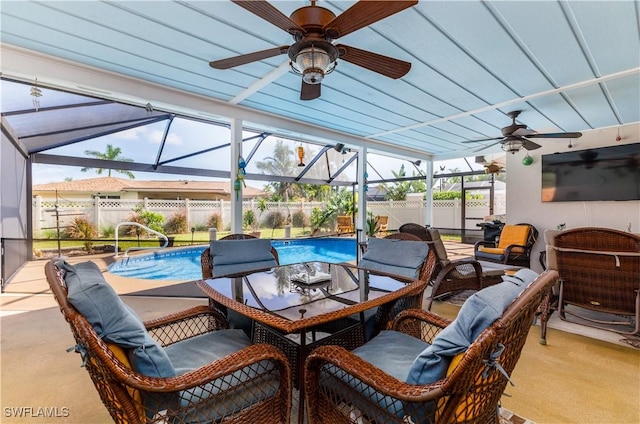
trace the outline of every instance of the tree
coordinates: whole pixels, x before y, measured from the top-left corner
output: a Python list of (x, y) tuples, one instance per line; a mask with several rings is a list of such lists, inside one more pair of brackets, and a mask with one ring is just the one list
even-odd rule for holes
[[(133, 159), (121, 157), (121, 147), (114, 147), (108, 143), (106, 152), (102, 152), (89, 150), (85, 150), (84, 154), (100, 159), (105, 160), (127, 162), (133, 162)], [(130, 171), (126, 170), (122, 170), (116, 169), (115, 172), (121, 173), (127, 175), (131, 179), (135, 179), (135, 175)], [(105, 168), (96, 168), (96, 174), (102, 174)], [(82, 173), (94, 168), (89, 167), (85, 167), (81, 169)], [(108, 176), (111, 176), (111, 169), (108, 169)]]
[[(385, 200), (405, 200), (407, 193), (422, 193), (426, 192), (426, 182), (423, 178), (419, 180), (405, 181), (396, 181), (391, 186), (387, 186), (387, 184), (383, 184), (385, 191)], [(405, 178), (406, 176), (406, 170), (402, 164), (398, 172), (392, 170), (392, 173), (396, 179)], [(412, 177), (416, 177), (416, 174), (414, 170)]]
[[(283, 176), (289, 176), (294, 175), (297, 164), (294, 159), (293, 152), (282, 140), (277, 140), (274, 149), (273, 156), (265, 157), (263, 161), (258, 161), (256, 164), (257, 169), (268, 175)], [(281, 199), (286, 203), (295, 193), (294, 183), (288, 182), (272, 182), (266, 186), (275, 192), (272, 197), (276, 199)]]

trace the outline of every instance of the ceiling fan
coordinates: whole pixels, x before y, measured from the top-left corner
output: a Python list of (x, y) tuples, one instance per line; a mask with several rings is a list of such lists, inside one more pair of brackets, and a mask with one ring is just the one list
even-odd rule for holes
[(302, 7), (296, 10), (288, 17), (265, 0), (232, 0), (233, 2), (254, 14), (291, 34), (295, 42), (289, 46), (285, 45), (273, 48), (223, 59), (211, 61), (209, 65), (215, 69), (227, 69), (287, 53), (291, 60), (290, 64), (293, 71), (302, 76), (301, 100), (310, 100), (320, 97), (323, 77), (335, 69), (338, 58), (391, 78), (397, 79), (403, 76), (410, 70), (411, 63), (341, 44), (334, 45), (333, 40), (360, 29), (417, 4), (418, 0), (406, 1), (376, 1), (360, 0), (338, 16), (328, 9), (316, 5), (316, 0), (311, 0), (311, 5)]
[(540, 148), (540, 145), (528, 139), (531, 138), (577, 138), (581, 137), (582, 133), (578, 132), (550, 133), (538, 133), (532, 130), (528, 129), (526, 125), (522, 124), (516, 124), (516, 119), (522, 111), (512, 111), (506, 114), (512, 119), (512, 124), (501, 129), (502, 136), (498, 137), (475, 140), (464, 141), (463, 143), (473, 143), (485, 141), (498, 140), (501, 145), (502, 149), (506, 152), (514, 154), (523, 148), (526, 150), (534, 150)]

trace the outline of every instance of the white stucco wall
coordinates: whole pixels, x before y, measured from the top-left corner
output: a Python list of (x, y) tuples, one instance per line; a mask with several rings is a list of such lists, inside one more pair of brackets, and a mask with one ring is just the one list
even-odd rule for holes
[[(540, 139), (537, 143), (543, 146), (539, 149), (531, 151), (528, 154), (534, 158), (534, 164), (525, 167), (521, 161), (527, 152), (521, 151), (513, 155), (507, 154), (507, 220), (509, 224), (524, 222), (534, 225), (540, 232), (540, 237), (534, 248), (532, 268), (538, 272), (542, 269), (538, 261), (539, 253), (545, 246), (543, 235), (545, 229), (555, 229), (560, 224), (566, 224), (566, 228), (585, 227), (607, 227), (627, 232), (631, 225), (631, 232), (640, 234), (640, 201), (550, 202), (541, 202), (541, 155), (569, 151), (567, 139)], [(640, 124), (620, 127), (621, 142), (615, 142), (618, 131), (618, 127), (584, 132), (581, 138), (572, 140), (573, 150), (578, 150), (622, 144), (636, 143), (640, 141)]]

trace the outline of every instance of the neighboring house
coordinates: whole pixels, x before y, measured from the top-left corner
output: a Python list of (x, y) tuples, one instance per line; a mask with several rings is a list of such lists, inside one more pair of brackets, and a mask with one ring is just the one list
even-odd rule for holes
[[(58, 196), (68, 200), (84, 201), (93, 199), (98, 196), (104, 199), (126, 199), (181, 200), (187, 199), (194, 200), (231, 200), (234, 193), (229, 182), (221, 181), (191, 181), (187, 180), (175, 181), (166, 181), (162, 180), (152, 181), (133, 180), (114, 177), (101, 177), (95, 178), (33, 185), (33, 197), (38, 196), (45, 198), (56, 198), (56, 191)], [(242, 190), (243, 200), (249, 200), (257, 198), (266, 194), (263, 190), (249, 186)]]

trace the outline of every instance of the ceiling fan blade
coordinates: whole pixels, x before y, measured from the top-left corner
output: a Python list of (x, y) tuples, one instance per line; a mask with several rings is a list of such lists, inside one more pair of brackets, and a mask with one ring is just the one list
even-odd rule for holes
[(536, 134), (537, 133), (533, 130), (526, 128), (518, 128), (510, 134), (508, 135), (519, 136), (528, 136), (532, 134)]
[(413, 6), (419, 2), (417, 0), (407, 1), (390, 0), (384, 1), (379, 1), (361, 0), (353, 5), (323, 27), (323, 29), (328, 36), (335, 39), (346, 35), (399, 12)]
[(500, 143), (500, 141), (496, 141), (495, 143), (491, 143), (486, 145), (484, 145), (479, 148), (472, 150), (474, 151), (471, 151), (475, 153), (486, 149)]
[(309, 84), (303, 81), (302, 80), (302, 85), (300, 95), (300, 100), (312, 100), (320, 97), (321, 93), (321, 84)]
[(494, 138), (489, 138), (470, 140), (463, 141), (460, 143), (472, 143), (488, 141), (497, 140), (501, 140), (505, 137), (492, 137)]
[(522, 140), (523, 142), (523, 148), (527, 150), (533, 150), (537, 149), (541, 147), (540, 145), (529, 140), (523, 138)]
[(336, 46), (340, 53), (339, 57), (344, 60), (372, 71), (394, 79), (400, 78), (408, 73), (411, 67), (411, 63), (400, 60), (368, 51), (340, 44)]
[(229, 69), (241, 65), (269, 58), (282, 54), (287, 53), (289, 46), (280, 46), (278, 47), (264, 50), (228, 58), (209, 62), (210, 66), (215, 69)]
[(578, 138), (582, 136), (582, 132), (568, 132), (564, 133), (544, 133), (540, 134), (538, 133), (526, 135), (526, 137), (531, 138)]
[(232, 0), (232, 2), (240, 6), (261, 18), (286, 31), (290, 33), (297, 32), (303, 34), (307, 32), (276, 8), (266, 1), (262, 0)]

